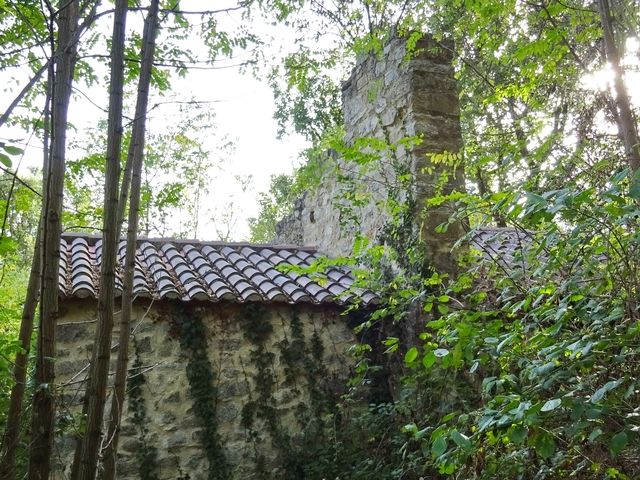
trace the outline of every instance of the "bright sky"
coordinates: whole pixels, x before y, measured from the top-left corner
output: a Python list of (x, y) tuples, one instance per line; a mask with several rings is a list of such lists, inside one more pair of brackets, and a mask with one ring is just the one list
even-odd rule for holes
[[(218, 172), (207, 204), (220, 221), (223, 213), (232, 203), (235, 216), (233, 240), (247, 239), (249, 231), (246, 219), (258, 214), (257, 193), (268, 189), (270, 176), (274, 174), (291, 173), (294, 167), (299, 165), (298, 153), (308, 145), (304, 139), (296, 135), (290, 135), (281, 140), (277, 139), (277, 124), (273, 118), (274, 106), (272, 93), (269, 86), (250, 75), (241, 73), (235, 68), (220, 70), (199, 70), (190, 72), (186, 78), (175, 82), (176, 89), (185, 100), (192, 97), (205, 101), (213, 101), (212, 106), (215, 112), (215, 132), (207, 139), (207, 133), (203, 132), (203, 142), (216, 158), (217, 139), (224, 134), (234, 141), (235, 148), (223, 165), (224, 172)], [(211, 222), (206, 222), (197, 235), (203, 239), (217, 239), (216, 226)], [(163, 123), (172, 119), (169, 111), (153, 119), (150, 126), (161, 128)], [(243, 192), (241, 183), (234, 176), (246, 177), (251, 176), (250, 188)]]
[[(194, 99), (208, 103), (215, 112), (215, 126), (193, 133), (211, 153), (212, 159), (217, 160), (220, 154), (218, 147), (220, 138), (227, 136), (235, 143), (235, 150), (224, 158), (221, 170), (216, 170), (210, 189), (212, 194), (201, 201), (203, 209), (197, 236), (202, 239), (219, 239), (219, 231), (227, 229), (225, 223), (231, 223), (231, 240), (247, 239), (249, 233), (247, 218), (258, 214), (257, 194), (268, 189), (270, 175), (289, 172), (299, 164), (298, 153), (307, 146), (305, 140), (295, 135), (280, 140), (276, 138), (277, 125), (273, 118), (274, 106), (271, 89), (248, 73), (240, 73), (237, 67), (210, 70), (191, 70), (184, 79), (175, 77), (172, 84), (173, 94), (159, 100), (177, 100), (188, 101)], [(70, 143), (86, 141), (87, 133), (106, 114), (93, 104), (107, 108), (107, 93), (104, 84), (90, 89), (82, 88), (83, 95), (76, 95), (70, 109), (70, 118), (77, 130), (70, 132)], [(274, 27), (257, 20), (250, 28), (266, 39), (266, 59), (285, 48), (293, 48), (293, 36), (281, 26)], [(179, 119), (176, 105), (167, 104), (153, 110), (149, 119), (148, 129), (151, 133), (164, 131)], [(19, 174), (25, 175), (28, 167), (41, 165), (42, 146), (33, 138), (26, 150)], [(0, 112), (2, 112), (28, 77), (29, 72), (25, 70), (22, 75), (15, 75), (16, 81), (3, 81), (5, 93), (0, 98)], [(1, 127), (0, 141), (12, 140), (14, 144), (24, 147), (29, 140), (29, 134), (16, 128)], [(605, 69), (585, 78), (585, 86), (603, 89), (610, 88), (610, 73)], [(240, 26), (244, 21), (238, 12), (218, 16), (222, 28)], [(211, 7), (212, 2), (200, 0), (182, 0), (181, 9), (193, 11)], [(129, 14), (128, 27), (141, 32), (142, 12)], [(237, 58), (223, 61), (219, 65), (235, 65), (248, 57), (238, 50)], [(205, 57), (205, 49), (192, 40), (187, 45), (200, 57)], [(633, 56), (640, 48), (636, 39), (628, 42), (628, 51)], [(235, 5), (233, 0), (217, 0), (214, 8), (223, 8)], [(251, 177), (250, 188), (244, 189), (236, 177), (245, 178)], [(77, 158), (85, 152), (78, 149), (70, 149), (69, 158)], [(105, 28), (110, 31), (111, 19), (104, 17)], [(189, 16), (194, 23), (200, 22), (200, 16)], [(640, 95), (638, 89), (630, 88), (631, 95)]]
[[(238, 68), (190, 70), (185, 78), (174, 76), (171, 95), (154, 101), (175, 100), (209, 102), (215, 114), (215, 125), (210, 131), (193, 132), (193, 136), (199, 139), (215, 161), (222, 160), (221, 169), (216, 169), (208, 198), (203, 199), (198, 237), (204, 239), (217, 239), (220, 231), (224, 231), (231, 223), (231, 240), (247, 239), (249, 232), (247, 218), (258, 214), (257, 194), (268, 189), (270, 176), (274, 174), (289, 173), (299, 164), (298, 153), (308, 145), (303, 138), (293, 135), (277, 140), (277, 124), (273, 118), (274, 106), (272, 92), (266, 83), (255, 78), (249, 73), (241, 73)], [(70, 119), (76, 129), (68, 134), (70, 148), (67, 156), (72, 159), (83, 155), (84, 150), (71, 147), (75, 142), (86, 143), (87, 132), (95, 128), (97, 120), (107, 117), (99, 107), (107, 108), (107, 89), (102, 85), (91, 88), (81, 87), (82, 95), (76, 95), (70, 107)], [(27, 174), (27, 168), (42, 165), (42, 146), (35, 137), (29, 140), (29, 134), (18, 128), (1, 127), (0, 141), (12, 140), (12, 144), (25, 148), (25, 154), (19, 169), (21, 175)], [(148, 123), (148, 132), (161, 132), (178, 119), (177, 105), (166, 104), (152, 111)], [(4, 110), (18, 90), (18, 86), (28, 78), (29, 73), (26, 69), (9, 88), (5, 87), (5, 92), (0, 98), (0, 113)], [(211, 8), (211, 2), (193, 0), (181, 2), (181, 10), (194, 11)], [(227, 136), (236, 145), (231, 154), (219, 159), (218, 146), (221, 138)], [(243, 21), (238, 13), (218, 15), (221, 25), (230, 27)], [(128, 28), (141, 32), (141, 13), (129, 13)], [(205, 57), (207, 53), (197, 40), (187, 44), (198, 56)], [(234, 65), (246, 58), (239, 50), (239, 58), (221, 61), (219, 65)], [(233, 5), (233, 1), (216, 1), (215, 9)], [(244, 188), (237, 178), (250, 179), (249, 188)], [(268, 34), (269, 26), (261, 22), (257, 25)], [(195, 24), (200, 22), (200, 16), (188, 16)], [(110, 18), (103, 22), (110, 32), (111, 24)], [(19, 160), (14, 158), (14, 169)]]

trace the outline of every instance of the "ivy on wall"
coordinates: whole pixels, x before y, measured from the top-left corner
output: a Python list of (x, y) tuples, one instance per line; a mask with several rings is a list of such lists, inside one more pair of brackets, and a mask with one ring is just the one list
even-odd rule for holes
[(133, 339), (134, 353), (135, 357), (132, 368), (135, 373), (129, 377), (128, 384), (129, 395), (128, 404), (132, 414), (132, 422), (138, 433), (138, 447), (135, 455), (139, 476), (141, 480), (158, 480), (158, 452), (156, 447), (150, 442), (148, 425), (149, 421), (145, 400), (143, 394), (143, 387), (146, 382), (144, 373), (142, 372), (143, 364), (140, 357), (140, 350), (139, 345), (135, 337)]
[(212, 366), (207, 354), (207, 337), (205, 328), (201, 319), (192, 311), (177, 309), (175, 320), (179, 335), (179, 340), (181, 351), (187, 358), (186, 373), (189, 386), (189, 394), (192, 400), (194, 413), (201, 429), (199, 439), (208, 463), (208, 472), (207, 479), (212, 480), (226, 480), (231, 478), (231, 469), (225, 455), (218, 429), (218, 422), (216, 414), (217, 390)]
[[(276, 355), (268, 349), (267, 342), (273, 332), (273, 326), (270, 320), (270, 312), (262, 305), (252, 304), (245, 307), (241, 322), (245, 339), (249, 341), (254, 347), (251, 357), (252, 362), (256, 370), (254, 378), (255, 390), (255, 397), (242, 410), (242, 422), (245, 427), (255, 432), (254, 425), (254, 418), (262, 420), (271, 439), (273, 445), (279, 453), (279, 460), (282, 465), (284, 478), (288, 479), (301, 478), (300, 466), (295, 458), (291, 454), (291, 439), (287, 431), (282, 427), (276, 401), (274, 397), (274, 390), (276, 386), (276, 378), (272, 366)], [(256, 474), (266, 474), (263, 455), (258, 454), (256, 460)], [(285, 375), (292, 376), (291, 370)]]
[[(319, 332), (315, 329), (309, 340), (305, 338), (302, 320), (297, 311), (282, 317), (285, 338), (273, 344), (279, 353), (279, 359), (284, 371), (284, 383), (299, 401), (295, 407), (295, 415), (301, 428), (298, 434), (291, 434), (282, 423), (284, 411), (278, 407), (275, 395), (278, 385), (273, 365), (277, 356), (271, 349), (270, 340), (274, 332), (273, 323), (273, 312), (261, 305), (247, 305), (240, 320), (245, 338), (254, 346), (250, 359), (256, 372), (253, 376), (254, 394), (242, 410), (242, 424), (254, 439), (263, 441), (254, 420), (261, 420), (278, 454), (279, 469), (270, 472), (278, 478), (291, 479), (320, 478), (313, 474), (318, 468), (318, 459), (314, 457), (320, 445), (324, 445), (325, 433), (333, 422), (336, 399), (330, 395), (326, 386), (327, 372), (324, 362), (324, 346)], [(256, 450), (256, 474), (262, 478), (268, 478), (265, 457)], [(320, 461), (329, 460), (325, 454)]]

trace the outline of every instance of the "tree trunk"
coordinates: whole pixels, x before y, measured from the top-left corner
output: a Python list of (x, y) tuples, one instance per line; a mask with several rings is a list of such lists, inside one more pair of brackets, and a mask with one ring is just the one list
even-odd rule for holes
[[(124, 403), (128, 364), (128, 356), (133, 293), (133, 283), (135, 268), (136, 245), (140, 204), (141, 175), (145, 145), (146, 115), (158, 24), (159, 0), (152, 0), (148, 16), (145, 22), (143, 38), (142, 60), (135, 115), (131, 141), (128, 154), (127, 164), (131, 165), (131, 181), (125, 266), (119, 334), (119, 344), (114, 391), (111, 404), (108, 432), (108, 443), (105, 454), (105, 463), (104, 480), (114, 480), (116, 476), (116, 462), (122, 411)], [(123, 190), (126, 188), (123, 181)]]
[(640, 169), (640, 142), (638, 138), (637, 125), (631, 109), (628, 93), (623, 78), (623, 72), (620, 63), (620, 55), (615, 40), (609, 2), (608, 0), (599, 0), (599, 4), (600, 14), (604, 37), (604, 41), (606, 57), (611, 66), (614, 76), (614, 87), (616, 95), (615, 101), (619, 115), (619, 129), (622, 133), (628, 165), (632, 171), (636, 171)]
[(96, 473), (102, 430), (102, 426), (109, 370), (114, 315), (115, 281), (119, 238), (118, 211), (118, 192), (122, 137), (122, 116), (124, 72), (124, 53), (127, 0), (118, 0), (115, 8), (111, 52), (111, 79), (108, 123), (103, 225), (103, 244), (101, 264), (101, 278), (98, 302), (98, 320), (87, 392), (88, 400), (86, 430), (79, 449), (80, 454), (79, 479), (94, 479)]
[[(95, 356), (89, 381), (87, 419), (87, 433), (80, 446), (80, 456), (76, 455), (78, 479), (86, 480), (95, 479), (101, 435), (100, 427), (103, 419), (109, 363), (113, 322), (113, 310), (110, 318), (101, 319), (96, 338)], [(127, 162), (133, 172), (130, 207), (130, 222), (133, 215), (135, 226), (137, 221), (140, 188), (139, 175), (135, 175), (135, 169), (139, 172), (144, 148), (145, 123), (158, 20), (159, 0), (153, 0), (145, 24), (143, 40), (142, 62), (133, 132)], [(104, 478), (115, 478), (115, 461), (127, 372), (132, 279), (128, 281), (125, 273), (120, 329), (120, 341), (114, 395), (112, 402), (106, 450)], [(125, 204), (118, 202), (117, 183), (109, 192), (109, 220), (105, 203), (104, 245), (102, 262), (103, 274), (110, 266), (104, 264), (107, 260), (106, 243), (108, 230), (113, 237), (114, 245), (112, 260), (115, 262), (117, 251), (117, 241)], [(112, 73), (119, 69), (118, 79), (112, 77), (112, 106), (114, 105), (115, 83), (120, 82), (120, 94), (118, 102), (122, 101), (122, 73), (124, 37), (124, 29), (127, 1), (118, 0), (114, 26), (114, 47), (122, 40), (120, 47), (112, 52)], [(133, 227), (133, 254), (130, 248), (132, 229), (129, 229), (126, 265), (134, 264), (136, 228)], [(101, 287), (100, 297), (113, 302), (113, 277), (111, 277), (111, 293), (107, 292), (107, 288)], [(125, 174), (122, 190), (126, 191), (128, 181)], [(120, 145), (118, 145), (117, 160), (119, 166)], [(108, 305), (104, 304), (99, 306), (103, 308)], [(110, 164), (112, 159), (108, 154)]]
[(48, 480), (50, 471), (50, 461), (53, 445), (55, 406), (53, 395), (55, 376), (54, 362), (56, 353), (56, 324), (58, 313), (58, 295), (59, 255), (65, 167), (67, 118), (75, 63), (76, 49), (72, 39), (78, 23), (79, 13), (78, 0), (60, 1), (61, 7), (58, 18), (58, 45), (56, 53), (53, 93), (51, 156), (46, 175), (46, 186), (43, 196), (44, 202), (42, 228), (42, 268), (40, 314), (40, 325), (37, 348), (35, 379), (36, 384), (32, 408), (31, 444), (29, 454), (29, 470), (28, 479), (33, 480)]
[[(16, 356), (14, 367), (14, 385), (11, 392), (10, 402), (2, 448), (2, 457), (0, 465), (0, 480), (11, 480), (15, 478), (15, 456), (20, 433), (21, 417), (26, 381), (28, 359), (31, 343), (35, 313), (40, 292), (42, 225), (42, 218), (44, 214), (44, 202), (36, 237), (25, 301), (22, 312), (19, 339), (21, 350)], [(53, 81), (53, 74), (52, 69), (48, 67), (49, 73), (44, 111), (43, 134), (43, 172), (47, 172), (49, 168), (49, 140), (50, 106), (51, 97), (50, 88)], [(46, 177), (43, 181), (43, 192), (46, 188), (47, 180)], [(48, 65), (52, 65), (49, 61)]]

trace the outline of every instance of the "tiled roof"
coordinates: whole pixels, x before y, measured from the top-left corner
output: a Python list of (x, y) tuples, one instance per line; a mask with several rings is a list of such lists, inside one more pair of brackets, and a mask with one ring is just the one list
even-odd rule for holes
[[(308, 267), (321, 256), (315, 249), (289, 245), (266, 245), (243, 243), (203, 242), (192, 240), (160, 239), (139, 239), (138, 244), (133, 294), (145, 298), (213, 301), (306, 303), (319, 304), (347, 304), (357, 300), (366, 305), (377, 302), (378, 298), (372, 291), (352, 287), (354, 280), (348, 269), (343, 267), (333, 267), (322, 274), (310, 275), (280, 268), (285, 265)], [(102, 250), (102, 241), (98, 236), (63, 233), (59, 278), (62, 297), (96, 297), (98, 289), (99, 269)], [(470, 242), (487, 260), (500, 263), (503, 267), (518, 268), (523, 262), (522, 253), (530, 242), (530, 233), (509, 228), (481, 228), (472, 232)], [(119, 243), (120, 266), (116, 282), (116, 289), (122, 290), (121, 277), (125, 251), (125, 241)]]
[[(308, 267), (320, 256), (314, 249), (291, 246), (260, 245), (244, 243), (205, 242), (168, 239), (140, 239), (138, 243), (134, 284), (134, 295), (156, 299), (202, 300), (208, 301), (306, 303), (319, 304), (347, 304), (357, 299), (366, 305), (376, 301), (377, 296), (367, 290), (351, 288), (355, 280), (346, 268), (331, 268), (319, 276), (298, 273), (291, 270), (285, 273), (276, 267), (288, 264), (301, 267)], [(62, 297), (95, 297), (97, 293), (102, 247), (102, 241), (99, 237), (83, 234), (62, 234), (59, 278)], [(122, 290), (121, 275), (125, 252), (125, 241), (119, 243), (120, 270), (116, 283), (116, 289)]]
[(527, 249), (531, 246), (532, 233), (528, 231), (514, 228), (500, 228), (482, 227), (471, 232), (471, 237), (470, 241), (473, 247), (480, 251), (485, 260), (500, 263), (503, 267), (507, 267), (511, 269), (522, 267)]

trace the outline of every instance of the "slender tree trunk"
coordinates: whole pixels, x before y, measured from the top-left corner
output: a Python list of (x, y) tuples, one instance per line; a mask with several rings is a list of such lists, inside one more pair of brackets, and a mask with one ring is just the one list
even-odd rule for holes
[(101, 284), (98, 301), (98, 322), (89, 377), (87, 419), (85, 434), (81, 441), (79, 479), (94, 479), (96, 474), (101, 438), (109, 370), (114, 315), (115, 281), (119, 238), (118, 211), (118, 193), (122, 137), (122, 115), (124, 72), (124, 52), (127, 0), (117, 0), (114, 21), (111, 51), (111, 74), (107, 143), (103, 225), (103, 250), (101, 264)]
[[(122, 298), (123, 306), (121, 314), (120, 335), (114, 394), (111, 406), (111, 413), (107, 435), (104, 478), (115, 478), (115, 463), (122, 410), (125, 391), (127, 370), (133, 274), (129, 275), (129, 265), (135, 266), (135, 244), (140, 188), (140, 167), (144, 150), (145, 124), (158, 21), (159, 0), (152, 0), (143, 35), (142, 62), (132, 137), (127, 162), (131, 169), (132, 180), (129, 214), (129, 223), (133, 221), (134, 227), (129, 227), (125, 278)], [(104, 414), (104, 409), (113, 323), (113, 311), (110, 319), (101, 319), (96, 340), (95, 368), (92, 368), (89, 387), (89, 403), (87, 413), (87, 434), (82, 444), (77, 479), (92, 480), (96, 474), (101, 434), (100, 428)], [(121, 220), (124, 210), (124, 203), (118, 208), (117, 184), (115, 189), (108, 191), (111, 199), (109, 217), (107, 221), (105, 203), (105, 248), (107, 231), (110, 230), (114, 241), (113, 261), (115, 260)], [(123, 66), (124, 29), (127, 1), (118, 0), (114, 27), (114, 47), (119, 41), (122, 34), (122, 42), (117, 52), (112, 52), (112, 72)], [(113, 302), (113, 289), (110, 294), (103, 286), (100, 294)], [(120, 74), (120, 92), (118, 102), (122, 101), (122, 79)], [(125, 174), (122, 190), (126, 191), (128, 182)], [(105, 270), (106, 248), (102, 261), (103, 275)], [(111, 95), (116, 95), (113, 79)], [(119, 147), (117, 159), (119, 165)]]
[(105, 461), (104, 480), (114, 480), (116, 476), (116, 462), (122, 412), (125, 398), (125, 390), (127, 377), (131, 313), (132, 313), (133, 285), (140, 202), (141, 175), (145, 145), (146, 115), (158, 24), (159, 0), (152, 0), (148, 16), (145, 22), (143, 38), (142, 60), (134, 123), (127, 161), (131, 166), (131, 181), (125, 266), (119, 334), (119, 344), (114, 391), (112, 398), (108, 431), (108, 443), (105, 453)]
[(42, 274), (40, 312), (40, 326), (38, 338), (35, 379), (36, 386), (33, 399), (32, 414), (31, 442), (29, 454), (29, 470), (28, 479), (33, 480), (48, 480), (50, 471), (50, 462), (53, 445), (53, 440), (55, 409), (53, 385), (55, 380), (54, 362), (56, 353), (56, 324), (58, 313), (58, 280), (60, 237), (65, 167), (67, 118), (75, 63), (76, 51), (72, 38), (78, 24), (79, 8), (77, 0), (60, 1), (61, 7), (58, 18), (58, 46), (56, 54), (53, 93), (51, 157), (46, 175), (46, 188), (43, 193), (44, 205), (44, 215), (42, 223)]
[(34, 249), (25, 302), (23, 306), (19, 336), (21, 350), (16, 356), (14, 368), (14, 376), (15, 384), (11, 393), (11, 400), (4, 440), (4, 446), (5, 450), (0, 478), (12, 478), (14, 456), (20, 421), (20, 416), (26, 381), (27, 362), (29, 353), (35, 313), (40, 290), (41, 242), (41, 224), (39, 224)]
[[(21, 350), (16, 356), (14, 367), (14, 385), (12, 389), (6, 427), (3, 440), (2, 455), (0, 466), (0, 480), (11, 480), (15, 478), (15, 458), (20, 432), (22, 407), (26, 383), (27, 366), (33, 330), (34, 319), (40, 292), (42, 225), (42, 218), (44, 214), (44, 202), (38, 227), (35, 243), (25, 302), (23, 306), (19, 336)], [(49, 166), (49, 135), (50, 113), (50, 88), (53, 82), (53, 73), (52, 68), (48, 68), (49, 74), (44, 112), (43, 133), (43, 172), (48, 172)], [(43, 192), (46, 188), (47, 180), (46, 177), (43, 181)], [(49, 61), (48, 66), (52, 65)]]
[(35, 314), (40, 290), (41, 243), (41, 222), (39, 223), (36, 239), (25, 301), (22, 312), (19, 339), (21, 350), (16, 356), (14, 367), (14, 385), (11, 392), (9, 410), (7, 414), (7, 424), (3, 440), (3, 449), (0, 467), (0, 480), (11, 480), (15, 478), (15, 456), (20, 434), (20, 426), (22, 422), (21, 414), (26, 382), (27, 366)]
[(601, 21), (603, 29), (606, 58), (611, 65), (614, 76), (614, 85), (616, 96), (616, 104), (619, 115), (619, 129), (622, 134), (628, 163), (631, 170), (636, 171), (640, 169), (640, 142), (638, 138), (637, 125), (631, 109), (628, 93), (623, 78), (623, 72), (620, 63), (620, 55), (615, 40), (609, 2), (608, 0), (599, 0), (599, 5)]
[(128, 155), (126, 160), (121, 182), (121, 187), (119, 195), (118, 217), (117, 220), (118, 232), (120, 233), (122, 229), (123, 222), (126, 211), (129, 192), (129, 188), (131, 181), (131, 171), (132, 165), (130, 156)]

